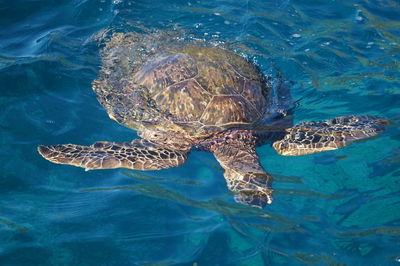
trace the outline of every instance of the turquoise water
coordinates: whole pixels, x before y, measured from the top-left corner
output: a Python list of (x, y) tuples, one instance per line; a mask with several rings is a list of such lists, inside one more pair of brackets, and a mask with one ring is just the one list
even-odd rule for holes
[[(399, 129), (400, 97), (400, 3), (394, 0), (374, 1), (324, 1), (320, 0), (246, 1), (177, 0), (173, 1), (86, 0), (54, 1), (0, 1), (0, 159), (0, 265), (304, 265), (398, 265), (400, 260), (400, 133)], [(91, 85), (99, 70), (101, 41), (114, 32), (125, 32), (136, 28), (171, 29), (175, 25), (198, 37), (232, 43), (248, 48), (249, 54), (267, 74), (272, 64), (279, 68), (287, 79), (294, 81), (292, 93), (298, 104), (295, 109), (295, 121), (326, 119), (341, 115), (368, 114), (387, 117), (390, 121), (387, 131), (374, 138), (334, 151), (300, 157), (281, 157), (268, 144), (258, 149), (264, 168), (274, 176), (274, 202), (262, 210), (235, 203), (223, 180), (223, 170), (209, 153), (194, 151), (185, 165), (179, 168), (150, 172), (127, 170), (86, 171), (69, 166), (52, 164), (40, 157), (35, 148), (40, 144), (74, 143), (87, 145), (99, 140), (126, 141), (136, 137), (135, 133), (111, 120), (97, 101)]]

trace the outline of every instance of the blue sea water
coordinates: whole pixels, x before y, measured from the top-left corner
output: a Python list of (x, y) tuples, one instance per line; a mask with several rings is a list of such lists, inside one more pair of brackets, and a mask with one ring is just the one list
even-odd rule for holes
[[(199, 0), (68, 0), (20, 0), (12, 1), (0, 0), (0, 265), (328, 265), (400, 265), (400, 138), (400, 3), (396, 0), (269, 0), (225, 1)], [(274, 176), (274, 202), (262, 210), (235, 203), (223, 180), (223, 170), (210, 153), (193, 151), (185, 165), (179, 168), (149, 172), (116, 169), (90, 172), (70, 166), (52, 164), (42, 158), (35, 149), (40, 144), (74, 143), (88, 145), (99, 140), (128, 141), (137, 136), (134, 132), (110, 120), (91, 89), (91, 82), (97, 78), (100, 62), (101, 39), (113, 32), (127, 32), (134, 28), (169, 29), (175, 25), (200, 38), (225, 42), (234, 42), (249, 48), (250, 55), (265, 73), (274, 64), (287, 79), (295, 82), (291, 92), (298, 103), (295, 109), (295, 121), (317, 120), (352, 114), (370, 114), (387, 117), (390, 122), (386, 131), (378, 136), (335, 151), (299, 157), (282, 157), (268, 145), (258, 148), (263, 167)]]

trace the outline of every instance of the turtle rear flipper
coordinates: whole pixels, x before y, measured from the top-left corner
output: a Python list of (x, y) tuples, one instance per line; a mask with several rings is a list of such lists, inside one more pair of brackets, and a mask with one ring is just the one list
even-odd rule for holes
[(353, 141), (373, 136), (385, 130), (387, 122), (384, 118), (369, 115), (359, 116), (350, 116), (337, 117), (329, 120), (314, 122), (315, 121), (302, 122), (286, 130), (286, 134), (283, 139), (273, 143), (273, 146), (279, 154), (287, 156), (296, 156), (309, 154), (337, 149), (351, 144)]
[(39, 153), (46, 159), (54, 163), (63, 164), (67, 164), (79, 167), (85, 168), (85, 170), (123, 168), (127, 168), (141, 170), (155, 170), (169, 168), (178, 166), (184, 163), (187, 157), (187, 152), (168, 149), (159, 146), (143, 139), (135, 139), (134, 141), (121, 143), (111, 142), (97, 142), (89, 146), (84, 146), (72, 144), (67, 144), (43, 146), (38, 147)]
[(228, 140), (228, 143), (217, 143), (211, 147), (211, 150), (218, 161), (225, 170), (224, 175), (229, 189), (235, 193), (235, 200), (240, 203), (256, 207), (262, 208), (267, 204), (272, 204), (272, 190), (271, 188), (272, 178), (262, 167), (255, 149), (255, 144), (253, 141), (247, 142), (241, 139), (236, 139), (233, 137)]

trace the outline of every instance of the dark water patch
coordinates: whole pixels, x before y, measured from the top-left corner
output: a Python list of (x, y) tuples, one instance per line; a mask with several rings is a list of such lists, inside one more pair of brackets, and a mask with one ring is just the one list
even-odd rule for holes
[(249, 217), (257, 217), (265, 221), (273, 221), (287, 226), (291, 224), (291, 222), (285, 218), (278, 215), (270, 214), (272, 215), (266, 214), (259, 210), (255, 209), (247, 209), (237, 205), (226, 202), (216, 198), (206, 201), (196, 201), (188, 198), (177, 192), (156, 184), (139, 184), (137, 185), (121, 187), (101, 188), (94, 188), (82, 190), (86, 192), (95, 191), (115, 191), (132, 190), (140, 193), (146, 195), (157, 198), (166, 199), (185, 205), (217, 212), (218, 213), (226, 216)]
[(382, 227), (378, 228), (368, 229), (367, 230), (359, 231), (353, 231), (337, 233), (341, 236), (346, 237), (364, 237), (371, 236), (379, 234), (380, 235), (385, 235), (396, 236), (400, 234), (400, 230), (398, 228), (394, 228), (386, 227), (388, 228)]
[(317, 156), (314, 158), (314, 162), (320, 164), (329, 164), (334, 163), (339, 159), (338, 156), (337, 156), (330, 154), (328, 155), (323, 155)]
[(129, 177), (139, 181), (146, 181), (150, 182), (159, 181), (164, 181), (175, 182), (190, 185), (194, 185), (201, 186), (202, 184), (202, 182), (201, 181), (189, 180), (185, 179), (167, 178), (154, 177), (150, 175), (134, 171), (124, 170), (123, 169), (123, 174)]
[(28, 230), (28, 228), (24, 226), (20, 225), (8, 220), (1, 218), (0, 219), (0, 223), (4, 225), (8, 228), (12, 230), (16, 230), (20, 232), (24, 232)]

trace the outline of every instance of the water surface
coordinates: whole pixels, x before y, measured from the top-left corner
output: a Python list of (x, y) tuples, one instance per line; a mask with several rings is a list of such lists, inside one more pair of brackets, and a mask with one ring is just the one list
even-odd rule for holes
[[(0, 1), (0, 174), (0, 265), (194, 265), (328, 265), (397, 265), (400, 260), (400, 193), (400, 134), (399, 130), (400, 96), (400, 5), (398, 1), (323, 1), (319, 0), (249, 1), (176, 0), (172, 1), (75, 0), (69, 1), (20, 0), (16, 1)], [(91, 82), (96, 78), (100, 65), (99, 51), (103, 41), (114, 32), (126, 32), (137, 28), (170, 29), (175, 25), (200, 38), (230, 43), (247, 48), (248, 55), (268, 74), (272, 65), (277, 67), (288, 80), (295, 81), (291, 92), (298, 103), (295, 110), (295, 121), (326, 119), (341, 115), (367, 114), (385, 116), (391, 121), (387, 131), (377, 137), (335, 151), (300, 157), (281, 157), (268, 145), (258, 148), (263, 166), (274, 176), (275, 202), (262, 210), (236, 204), (226, 186), (222, 170), (210, 153), (193, 151), (186, 165), (179, 168), (152, 172), (125, 170), (86, 171), (74, 167), (51, 164), (40, 157), (35, 148), (40, 144), (74, 143), (87, 145), (99, 140), (126, 141), (136, 137), (136, 133), (110, 120), (91, 89)]]

